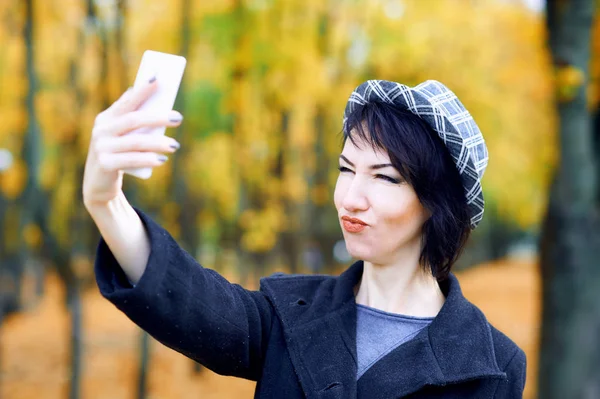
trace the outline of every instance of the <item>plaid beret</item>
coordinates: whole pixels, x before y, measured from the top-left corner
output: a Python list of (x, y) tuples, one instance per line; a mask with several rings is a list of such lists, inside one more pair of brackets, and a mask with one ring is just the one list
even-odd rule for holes
[(484, 211), (484, 202), (481, 181), (488, 162), (488, 151), (482, 133), (470, 114), (452, 91), (440, 82), (433, 80), (426, 81), (414, 87), (409, 87), (399, 83), (382, 80), (368, 80), (360, 85), (351, 93), (345, 109), (343, 121), (345, 132), (348, 117), (354, 110), (363, 105), (372, 102), (382, 102), (392, 104), (411, 112), (425, 121), (439, 136), (449, 151), (461, 177), (470, 214), (471, 229), (475, 228), (482, 219)]

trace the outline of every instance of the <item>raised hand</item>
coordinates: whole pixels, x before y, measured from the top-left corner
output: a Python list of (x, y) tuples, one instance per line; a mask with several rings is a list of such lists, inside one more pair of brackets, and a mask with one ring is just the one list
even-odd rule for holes
[(166, 153), (174, 153), (179, 147), (179, 142), (165, 135), (126, 134), (136, 129), (143, 127), (156, 127), (161, 126), (174, 127), (179, 125), (184, 117), (177, 111), (170, 111), (160, 114), (155, 112), (139, 111), (138, 109), (155, 91), (160, 83), (151, 78), (147, 85), (137, 88), (130, 88), (116, 101), (108, 108), (97, 115), (93, 129), (84, 172), (83, 185), (83, 199), (86, 207), (106, 205), (112, 200), (122, 193), (123, 175), (123, 170), (131, 168), (155, 167), (163, 164), (167, 159)]

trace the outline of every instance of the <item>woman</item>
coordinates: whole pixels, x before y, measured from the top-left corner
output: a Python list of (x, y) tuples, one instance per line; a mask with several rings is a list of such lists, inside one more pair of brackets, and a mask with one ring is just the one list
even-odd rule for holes
[(462, 296), (458, 281), (450, 271), (470, 233), (482, 218), (484, 205), (480, 182), (487, 163), (487, 150), (478, 127), (453, 93), (439, 82), (427, 81), (413, 88), (389, 81), (368, 81), (356, 88), (345, 109), (343, 145), (334, 199), (348, 252), (359, 260), (339, 276), (277, 274), (261, 280), (260, 291), (250, 291), (229, 282), (214, 271), (201, 266), (175, 242), (171, 236), (143, 212), (130, 206), (122, 192), (122, 169), (157, 166), (166, 159), (161, 153), (175, 152), (179, 145), (170, 138), (124, 135), (135, 128), (150, 125), (177, 126), (183, 117), (175, 111), (165, 115), (147, 115), (134, 111), (155, 90), (157, 82), (151, 81), (146, 87), (130, 91), (97, 117), (86, 165), (83, 187), (85, 205), (102, 234), (94, 268), (101, 294), (156, 339), (218, 373), (257, 381), (256, 398), (521, 398), (525, 381), (526, 358), (521, 348), (487, 322), (483, 313)]

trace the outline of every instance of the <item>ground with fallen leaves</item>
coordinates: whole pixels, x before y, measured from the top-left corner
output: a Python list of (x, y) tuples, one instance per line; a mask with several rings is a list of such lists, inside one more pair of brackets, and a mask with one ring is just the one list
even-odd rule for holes
[[(27, 312), (10, 317), (0, 331), (0, 399), (66, 399), (69, 379), (68, 362), (68, 316), (62, 302), (62, 290), (55, 275), (47, 276), (46, 294), (35, 308)], [(480, 266), (457, 274), (466, 297), (482, 309), (492, 324), (504, 332), (526, 351), (528, 359), (528, 375), (525, 399), (534, 399), (537, 364), (537, 347), (540, 318), (540, 291), (537, 267), (534, 261), (505, 261)], [(101, 297), (96, 289), (86, 293), (84, 299), (84, 361), (82, 399), (131, 399), (135, 397), (137, 377), (139, 329), (112, 305)], [(151, 361), (149, 373), (148, 399), (176, 398), (180, 399), (253, 398), (254, 383), (240, 379), (220, 376), (205, 369), (199, 374), (194, 374), (192, 361), (151, 339)]]

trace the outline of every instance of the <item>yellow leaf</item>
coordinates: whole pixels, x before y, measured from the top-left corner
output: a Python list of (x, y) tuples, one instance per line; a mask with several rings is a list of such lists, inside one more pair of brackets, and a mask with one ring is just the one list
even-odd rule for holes
[(3, 172), (0, 172), (0, 186), (5, 196), (11, 199), (16, 199), (22, 192), (25, 186), (28, 174), (26, 164), (21, 160), (15, 160), (14, 164), (7, 170)]
[(29, 248), (40, 249), (43, 239), (42, 231), (38, 225), (30, 223), (24, 227), (23, 234), (23, 238)]
[(562, 102), (567, 102), (574, 99), (585, 80), (585, 73), (580, 69), (571, 65), (567, 65), (565, 66), (557, 67), (555, 73), (555, 81), (558, 99)]

